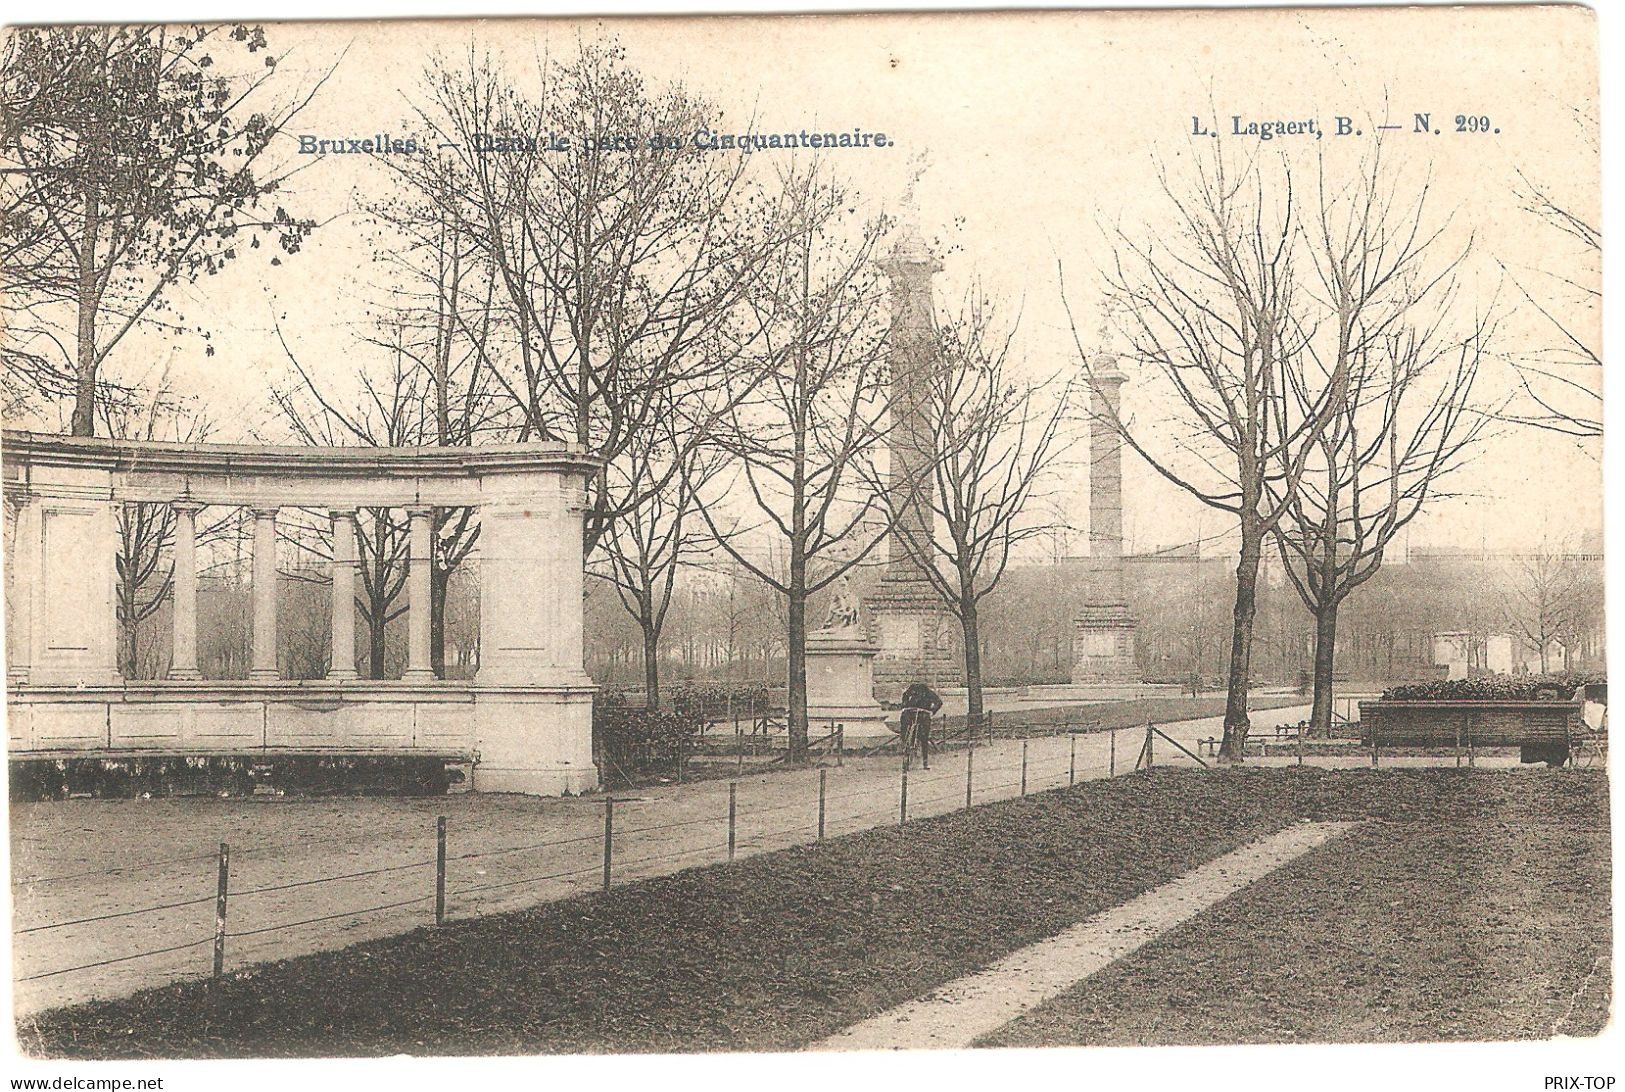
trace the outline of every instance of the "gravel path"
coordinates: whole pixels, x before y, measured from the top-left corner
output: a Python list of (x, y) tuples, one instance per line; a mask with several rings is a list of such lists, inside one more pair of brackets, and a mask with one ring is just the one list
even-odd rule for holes
[[(105, 997), (209, 972), (218, 842), (232, 847), (227, 970), (402, 932), (433, 921), (435, 817), (448, 817), (447, 916), (468, 918), (587, 892), (602, 883), (603, 798), (563, 799), (469, 794), (439, 798), (274, 798), (62, 801), (11, 805), (14, 1005), (18, 1013)], [(744, 856), (811, 842), (817, 838), (819, 777), (827, 779), (825, 836), (832, 837), (899, 821), (902, 760), (888, 756), (847, 760), (844, 766), (749, 774), (738, 782), (735, 853)], [(655, 787), (616, 795), (613, 881), (619, 883), (727, 860), (727, 781)], [(1042, 737), (1027, 742), (1027, 792), (1105, 776), (1112, 762), (1110, 734), (1072, 737)], [(909, 774), (908, 815), (913, 818), (949, 812), (965, 805), (966, 755), (956, 750)], [(1020, 795), (1023, 740), (978, 747), (973, 760), (972, 802), (979, 804)], [(1163, 729), (1190, 747), (1218, 730), (1219, 717), (1167, 724)], [(1144, 734), (1124, 729), (1116, 735), (1116, 771), (1131, 770)], [(1305, 706), (1255, 714), (1255, 731), (1302, 719)], [(1164, 744), (1156, 752), (1158, 764), (1194, 764)]]
[(1129, 901), (1086, 920), (1046, 940), (1018, 950), (978, 972), (953, 981), (927, 995), (859, 1023), (815, 1046), (819, 1050), (966, 1049), (981, 1037), (996, 1030), (1278, 868), (1347, 831), (1356, 824), (1303, 822), (1239, 848)]

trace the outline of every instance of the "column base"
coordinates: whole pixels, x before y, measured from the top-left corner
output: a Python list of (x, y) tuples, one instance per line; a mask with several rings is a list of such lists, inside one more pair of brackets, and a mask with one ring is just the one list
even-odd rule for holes
[(278, 669), (254, 669), (249, 672), (248, 679), (258, 681), (279, 681), (281, 677)]
[(402, 681), (415, 682), (431, 682), (438, 681), (438, 677), (432, 669), (428, 668), (407, 669), (402, 676)]
[(195, 668), (186, 668), (184, 669), (171, 669), (167, 674), (167, 679), (171, 681), (196, 681), (202, 678), (200, 671)]
[(359, 679), (359, 673), (352, 669), (347, 671), (330, 671), (325, 677), (326, 681), (339, 682), (355, 681)]
[(496, 768), (481, 764), (474, 767), (472, 774), (472, 790), (481, 793), (503, 792), (542, 796), (567, 796), (580, 795), (598, 788), (597, 768), (535, 769)]

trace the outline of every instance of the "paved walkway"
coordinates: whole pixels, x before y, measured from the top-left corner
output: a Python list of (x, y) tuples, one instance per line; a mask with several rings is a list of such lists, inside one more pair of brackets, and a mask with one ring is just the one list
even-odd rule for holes
[(1013, 952), (982, 970), (949, 983), (924, 996), (862, 1022), (814, 1046), (818, 1050), (963, 1049), (1113, 963), (1292, 860), (1342, 834), (1356, 824), (1302, 822), (1222, 856), (1115, 908), (1101, 912), (1053, 937)]
[[(14, 1002), (18, 1013), (112, 995), (208, 972), (211, 956), (218, 842), (230, 843), (232, 856), (226, 970), (399, 933), (433, 921), (435, 817), (448, 817), (447, 916), (468, 917), (520, 908), (594, 889), (602, 884), (603, 798), (558, 799), (467, 794), (443, 799), (284, 798), (69, 801), (12, 805), (11, 814), (14, 914)], [(825, 836), (834, 837), (899, 821), (901, 759), (849, 759), (842, 767), (748, 773), (737, 784), (736, 855), (744, 856), (811, 842), (817, 838), (819, 776), (826, 782)], [(712, 781), (617, 793), (612, 882), (625, 882), (727, 860), (728, 781)], [(1145, 733), (1125, 728), (1114, 734), (1040, 737), (1026, 743), (1028, 792), (1132, 769)], [(908, 815), (912, 820), (965, 806), (967, 758), (961, 750), (909, 774)], [(1020, 794), (1023, 741), (1009, 739), (975, 749), (970, 792), (976, 805)], [(1190, 747), (1219, 731), (1220, 717), (1164, 725), (1164, 730)], [(1303, 719), (1303, 706), (1254, 714), (1255, 732)], [(1157, 764), (1195, 765), (1159, 740)]]

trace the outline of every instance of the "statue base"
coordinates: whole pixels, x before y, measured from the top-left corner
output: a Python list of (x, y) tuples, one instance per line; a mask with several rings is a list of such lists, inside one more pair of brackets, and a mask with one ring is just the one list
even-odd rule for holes
[(815, 739), (825, 736), (840, 725), (845, 748), (867, 747), (892, 738), (897, 733), (886, 721), (885, 712), (873, 697), (873, 662), (876, 652), (858, 629), (824, 630), (808, 635), (806, 646), (809, 735)]

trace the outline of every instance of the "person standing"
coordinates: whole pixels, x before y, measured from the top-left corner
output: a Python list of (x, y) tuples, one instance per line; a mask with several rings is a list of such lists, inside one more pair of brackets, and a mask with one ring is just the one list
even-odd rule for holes
[(900, 724), (905, 761), (910, 757), (917, 742), (919, 749), (923, 768), (929, 769), (929, 752), (931, 717), (942, 708), (942, 699), (924, 682), (914, 682), (903, 691)]

